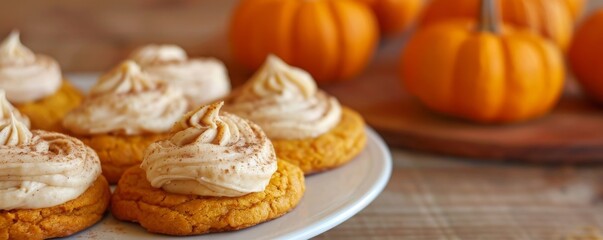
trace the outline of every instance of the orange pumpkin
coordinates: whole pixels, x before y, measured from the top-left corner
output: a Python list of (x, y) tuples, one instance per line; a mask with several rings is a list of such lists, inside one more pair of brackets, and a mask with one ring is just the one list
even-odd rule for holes
[(574, 36), (574, 39), (569, 52), (569, 63), (577, 79), (583, 87), (583, 89), (591, 98), (600, 103), (603, 103), (603, 43), (603, 10), (600, 10), (591, 16), (579, 27)]
[(310, 72), (317, 81), (322, 82), (349, 78), (354, 76), (364, 69), (374, 52), (378, 39), (378, 28), (376, 20), (370, 9), (365, 5), (355, 1), (349, 0), (243, 0), (237, 8), (232, 19), (230, 29), (230, 37), (233, 56), (241, 63), (251, 69), (257, 69), (269, 54), (277, 55), (289, 64), (300, 67)]
[(492, 0), (481, 0), (485, 2), (481, 20), (476, 22), (458, 20), (438, 23), (419, 30), (410, 40), (403, 53), (401, 64), (401, 75), (405, 88), (421, 102), (429, 108), (441, 113), (483, 123), (500, 123), (522, 121), (543, 115), (553, 107), (559, 99), (564, 80), (564, 64), (562, 54), (554, 44), (527, 30), (514, 30), (508, 27), (499, 28), (493, 14)]
[(377, 18), (381, 34), (386, 35), (393, 35), (404, 31), (416, 20), (424, 4), (424, 0), (357, 0), (363, 2), (371, 7)]
[[(499, 0), (502, 10), (502, 17), (505, 22), (514, 26), (530, 28), (555, 42), (561, 49), (566, 49), (571, 41), (573, 29), (573, 13), (568, 6), (568, 2), (573, 0)], [(427, 7), (421, 20), (422, 26), (454, 18), (462, 18), (473, 17), (478, 14), (479, 4), (479, 0), (433, 0)]]

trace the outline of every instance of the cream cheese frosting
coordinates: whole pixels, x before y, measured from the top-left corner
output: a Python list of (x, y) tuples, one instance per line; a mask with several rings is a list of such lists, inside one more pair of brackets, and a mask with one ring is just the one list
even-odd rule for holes
[(16, 119), (17, 120), (22, 123), (28, 128), (30, 127), (30, 121), (28, 117), (22, 114), (16, 109), (15, 109), (13, 105), (7, 100), (5, 91), (0, 89), (0, 126), (5, 124), (9, 122), (11, 119), (11, 115), (13, 115)]
[(146, 133), (163, 133), (169, 131), (170, 127), (187, 111), (187, 101), (179, 90), (163, 83), (152, 80), (148, 75), (141, 71), (140, 67), (134, 61), (125, 61), (107, 74), (103, 75), (91, 90), (89, 96), (81, 105), (66, 116), (63, 121), (64, 127), (77, 134), (84, 135), (90, 135), (106, 133), (114, 133), (128, 135), (138, 135)]
[(38, 100), (55, 93), (59, 88), (62, 82), (62, 78), (60, 68), (57, 62), (48, 56), (34, 53), (20, 42), (19, 33), (14, 30), (0, 45), (0, 88), (5, 90), (8, 100), (14, 103), (24, 103)]
[(169, 192), (181, 194), (192, 194), (204, 196), (217, 196), (234, 197), (264, 190), (277, 168), (277, 160), (272, 144), (258, 126), (247, 120), (225, 112), (219, 112), (224, 102), (220, 102), (201, 107), (195, 111), (190, 112), (174, 125), (170, 138), (150, 145), (146, 150), (141, 168), (146, 171), (146, 177), (153, 187), (161, 188)]
[(190, 106), (194, 107), (205, 104), (225, 96), (230, 92), (230, 84), (226, 68), (223, 63), (216, 59), (212, 58), (188, 58), (187, 54), (181, 47), (174, 45), (159, 45), (151, 44), (139, 48), (132, 53), (130, 58), (140, 64), (143, 70), (153, 77), (158, 80), (164, 81), (181, 89), (189, 102)]
[(270, 139), (297, 139), (314, 138), (329, 131), (339, 123), (341, 116), (341, 106), (337, 100), (317, 88), (316, 84), (310, 74), (298, 68), (291, 67), (275, 56), (269, 56), (264, 64), (246, 84), (231, 94), (227, 99), (225, 110), (251, 120), (261, 126)]
[(24, 124), (11, 117), (11, 121), (0, 126), (0, 210), (23, 209), (30, 209), (50, 207), (62, 204), (78, 197), (88, 189), (101, 173), (100, 161), (95, 152), (77, 139), (61, 134), (37, 130), (30, 132)]

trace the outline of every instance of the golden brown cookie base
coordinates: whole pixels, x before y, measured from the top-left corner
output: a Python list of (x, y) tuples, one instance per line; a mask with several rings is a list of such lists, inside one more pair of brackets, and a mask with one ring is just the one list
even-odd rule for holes
[(101, 162), (102, 173), (111, 184), (116, 184), (119, 180), (124, 171), (133, 166), (138, 165), (142, 162), (143, 155), (146, 147), (154, 142), (162, 139), (167, 136), (163, 134), (132, 136), (126, 136), (106, 134), (97, 134), (99, 135), (85, 136), (80, 136), (74, 135), (84, 143), (92, 148), (98, 155)]
[(174, 235), (195, 235), (213, 232), (231, 231), (246, 228), (281, 216), (293, 209), (299, 202), (305, 190), (305, 186), (303, 173), (297, 166), (279, 160), (278, 168), (264, 192), (254, 193), (239, 197), (204, 197), (193, 195), (172, 194), (150, 186), (142, 169), (134, 167), (126, 171), (119, 183), (112, 198), (112, 214), (118, 219), (137, 222), (150, 232)]
[(101, 219), (109, 204), (110, 196), (110, 192), (108, 184), (104, 177), (100, 176), (82, 195), (75, 199), (67, 202), (63, 204), (52, 207), (36, 209), (21, 209), (5, 211), (0, 211), (0, 239), (43, 239), (68, 236), (85, 229), (97, 222)]
[(366, 143), (366, 134), (364, 129), (365, 125), (361, 116), (353, 110), (343, 107), (340, 123), (334, 128), (328, 132), (312, 139), (292, 140), (272, 140), (278, 158), (294, 164), (298, 166), (303, 170), (305, 174), (311, 174), (335, 168), (348, 162), (361, 152)]
[(72, 85), (67, 80), (63, 80), (62, 87), (54, 94), (37, 101), (14, 105), (20, 112), (29, 117), (31, 124), (31, 129), (39, 129), (63, 133), (62, 120), (66, 114), (76, 107), (79, 106), (83, 98), (81, 92)]

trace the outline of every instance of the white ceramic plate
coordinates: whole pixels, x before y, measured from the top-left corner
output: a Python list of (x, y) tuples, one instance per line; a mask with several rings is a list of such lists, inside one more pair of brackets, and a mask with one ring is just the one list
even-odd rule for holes
[[(198, 239), (308, 239), (326, 231), (345, 221), (360, 211), (376, 198), (386, 185), (390, 177), (392, 168), (390, 152), (380, 137), (372, 129), (367, 128), (368, 141), (365, 150), (357, 157), (349, 163), (334, 170), (306, 177), (306, 192), (300, 204), (291, 212), (277, 219), (246, 229), (232, 232), (211, 234), (189, 237), (174, 237), (150, 234), (137, 224), (118, 221), (109, 214), (100, 222), (88, 229), (69, 238), (76, 239)], [(75, 85), (83, 89), (88, 89), (94, 79), (94, 75), (71, 75), (70, 78)]]

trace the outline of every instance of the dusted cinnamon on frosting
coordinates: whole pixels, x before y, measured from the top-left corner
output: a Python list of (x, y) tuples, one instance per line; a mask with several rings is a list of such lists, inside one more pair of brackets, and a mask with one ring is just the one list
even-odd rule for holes
[(12, 104), (10, 104), (6, 97), (5, 92), (5, 91), (0, 89), (0, 125), (3, 125), (7, 123), (11, 120), (11, 115), (15, 115), (14, 116), (18, 121), (22, 123), (28, 128), (30, 127), (30, 121), (28, 117), (22, 114), (16, 109), (14, 107)]
[(56, 93), (62, 82), (62, 78), (60, 68), (57, 62), (53, 59), (45, 55), (36, 54), (20, 43), (19, 32), (13, 31), (0, 45), (0, 89), (5, 89), (8, 100), (14, 103), (24, 103), (38, 100)]
[(173, 127), (170, 138), (153, 144), (146, 149), (143, 162), (141, 166), (146, 172), (147, 179), (153, 187), (161, 188), (169, 192), (181, 194), (192, 194), (204, 196), (217, 196), (234, 197), (264, 190), (277, 168), (277, 160), (272, 144), (258, 126), (249, 121), (228, 113), (220, 112), (223, 102), (209, 104), (187, 114), (178, 122)]
[(142, 72), (139, 66), (134, 61), (126, 61), (100, 78), (96, 85), (91, 89), (89, 97), (77, 108), (68, 114), (63, 121), (64, 127), (77, 134), (88, 135), (107, 133), (115, 133), (127, 135), (137, 135), (147, 133), (166, 133), (176, 121), (186, 112), (187, 102), (179, 90), (163, 83), (152, 80), (146, 73)]
[(189, 58), (184, 50), (178, 46), (174, 45), (156, 45), (150, 44), (137, 49), (131, 54), (130, 58), (140, 64), (143, 70), (152, 77), (158, 80), (164, 81), (181, 89), (192, 108), (226, 96), (230, 91), (230, 84), (227, 72), (225, 67), (219, 60), (211, 58)]
[(251, 120), (261, 126), (270, 139), (297, 139), (314, 138), (329, 131), (339, 123), (341, 116), (341, 107), (338, 101), (317, 88), (316, 84), (310, 74), (298, 68), (289, 66), (277, 57), (270, 55), (264, 64), (246, 84), (231, 94), (227, 99), (225, 110)]
[(38, 130), (30, 132), (24, 124), (11, 117), (11, 121), (0, 126), (0, 210), (45, 208), (62, 204), (78, 197), (88, 189), (101, 173), (100, 161), (95, 152), (76, 139), (62, 134)]

